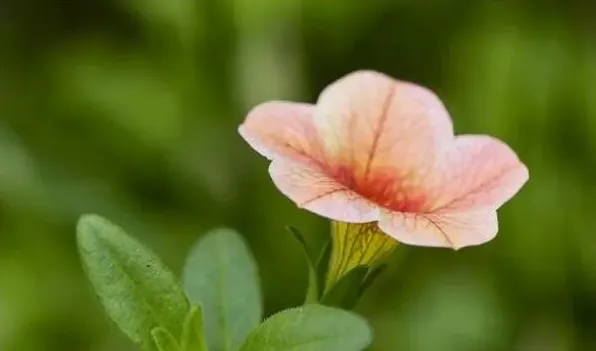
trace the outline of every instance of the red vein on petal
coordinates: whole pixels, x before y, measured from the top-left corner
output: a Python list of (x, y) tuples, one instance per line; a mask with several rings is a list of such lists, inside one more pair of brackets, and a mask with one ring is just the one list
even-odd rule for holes
[(336, 193), (344, 191), (348, 191), (351, 189), (343, 188), (337, 188), (339, 189), (334, 189), (319, 195), (313, 198), (302, 202), (303, 203), (298, 204), (299, 207), (303, 207), (313, 202), (322, 198), (333, 194)]
[(397, 89), (395, 84), (391, 84), (390, 89), (384, 102), (379, 122), (373, 132), (373, 141), (370, 152), (368, 156), (365, 168), (364, 175), (364, 179), (365, 181), (368, 177), (372, 163), (378, 148), (379, 140), (381, 136), (384, 126), (387, 121), (389, 108), (391, 104), (392, 99), (396, 93), (396, 89)]
[(448, 245), (455, 249), (456, 247), (452, 240), (448, 237), (447, 233), (433, 220), (428, 217), (429, 216), (423, 215), (422, 216), (422, 217), (429, 221), (431, 224), (435, 226), (437, 230), (441, 233)]
[(454, 203), (468, 196), (474, 195), (479, 193), (482, 188), (516, 170), (517, 167), (519, 167), (519, 163), (508, 168), (494, 176), (489, 178), (481, 183), (480, 184), (464, 194), (461, 195), (436, 208), (432, 209), (429, 213), (436, 212), (447, 208)]

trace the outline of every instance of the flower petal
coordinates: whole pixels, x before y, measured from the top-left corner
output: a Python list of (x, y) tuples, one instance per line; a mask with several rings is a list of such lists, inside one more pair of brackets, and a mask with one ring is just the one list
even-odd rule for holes
[(320, 95), (315, 113), (315, 124), (323, 140), (325, 150), (329, 156), (338, 158), (342, 161), (350, 161), (356, 172), (363, 175), (375, 167), (390, 166), (411, 170), (412, 166), (427, 163), (438, 148), (453, 140), (453, 132), (451, 120), (442, 103), (434, 93), (427, 89), (414, 84), (396, 80), (383, 74), (370, 71), (358, 71), (340, 79), (326, 88)]
[(376, 206), (372, 203), (330, 177), (315, 163), (296, 162), (279, 159), (272, 162), (269, 169), (271, 177), (278, 189), (300, 207), (333, 220), (355, 223), (377, 221), (378, 211)]
[(498, 229), (497, 215), (495, 211), (485, 210), (462, 212), (440, 212), (428, 214), (420, 214), (391, 212), (385, 211), (380, 215), (379, 228), (402, 243), (419, 246), (446, 247), (457, 249), (468, 246), (478, 245), (491, 240), (496, 236)]
[(488, 136), (476, 136), (471, 135), (458, 137), (451, 151), (435, 173), (436, 200), (431, 211), (460, 211), (484, 208), (496, 210), (517, 193), (529, 178), (528, 169), (518, 158), (514, 151), (501, 141)]
[[(315, 115), (315, 124), (321, 138), (326, 159), (331, 170), (340, 170), (342, 182), (374, 201), (397, 210), (400, 204), (385, 204), (399, 197), (406, 198), (408, 189), (416, 188), (419, 179), (429, 172), (439, 151), (454, 141), (451, 119), (444, 106), (435, 94), (429, 90), (414, 84), (395, 80), (383, 74), (370, 71), (360, 71), (348, 75), (332, 84), (323, 91), (318, 100)], [(378, 179), (382, 177), (383, 187), (373, 186), (380, 183)]]
[(248, 115), (244, 123), (240, 126), (239, 131), (245, 140), (257, 151), (272, 161), (269, 171), (274, 183), (281, 192), (301, 207), (325, 217), (336, 220), (357, 223), (375, 221), (377, 217), (376, 205), (370, 202), (330, 177), (322, 160), (320, 139), (313, 122), (313, 105), (284, 102), (268, 102), (255, 107)]
[(314, 112), (314, 106), (309, 104), (274, 101), (258, 105), (249, 112), (244, 122), (239, 128), (239, 134), (258, 152), (269, 159), (273, 159), (277, 157), (287, 157), (292, 159), (309, 158), (317, 158), (316, 154), (320, 148), (318, 133), (315, 128), (313, 120)]

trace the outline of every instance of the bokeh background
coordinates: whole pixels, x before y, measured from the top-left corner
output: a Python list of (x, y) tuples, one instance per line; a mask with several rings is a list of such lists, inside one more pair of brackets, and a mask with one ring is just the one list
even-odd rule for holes
[(179, 271), (188, 247), (200, 235), (217, 226), (230, 226), (245, 235), (259, 262), (267, 314), (301, 303), (307, 278), (300, 249), (283, 229), (287, 223), (299, 227), (316, 244), (327, 236), (328, 222), (298, 209), (277, 192), (267, 176), (267, 162), (245, 145), (235, 130), (251, 106), (271, 98), (313, 101), (324, 86), (354, 69), (371, 68), (430, 87), (442, 97), (452, 114), (458, 133), (488, 133), (507, 141), (529, 166), (532, 181), (500, 211), (500, 235), (487, 245), (458, 251), (401, 247), (392, 259), (392, 266), (357, 308), (374, 325), (376, 336), (372, 350), (387, 351), (535, 351), (596, 350), (596, 143), (596, 27), (594, 2), (558, 0), (472, 1), (240, 0), (1, 0), (0, 11), (0, 351), (119, 351), (134, 349), (103, 314), (79, 266), (74, 237), (74, 224), (81, 213), (96, 212), (122, 225), (157, 251), (172, 268)]

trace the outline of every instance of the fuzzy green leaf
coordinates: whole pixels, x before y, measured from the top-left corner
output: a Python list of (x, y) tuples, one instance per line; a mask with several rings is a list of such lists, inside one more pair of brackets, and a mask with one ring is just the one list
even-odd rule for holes
[(250, 334), (240, 351), (360, 351), (370, 344), (372, 337), (372, 332), (367, 322), (362, 318), (350, 312), (334, 308), (314, 304), (286, 310), (274, 315), (261, 324), (259, 328)]
[(168, 331), (161, 327), (153, 329), (151, 333), (156, 346), (159, 351), (180, 351), (179, 345), (176, 340)]
[(157, 350), (151, 332), (160, 326), (173, 335), (181, 335), (183, 319), (189, 308), (189, 303), (176, 278), (153, 252), (129, 236), (119, 227), (96, 215), (83, 215), (77, 224), (77, 241), (83, 266), (108, 315), (119, 327), (127, 335), (144, 350)]
[(181, 344), (182, 351), (207, 351), (205, 340), (203, 319), (201, 306), (193, 306), (186, 317), (183, 329)]
[(230, 229), (217, 229), (198, 240), (190, 252), (185, 265), (183, 275), (184, 287), (192, 303), (203, 307), (206, 341), (210, 351), (236, 351), (251, 331), (259, 325), (262, 314), (262, 308), (261, 295), (257, 267), (250, 251), (243, 238), (237, 233)]

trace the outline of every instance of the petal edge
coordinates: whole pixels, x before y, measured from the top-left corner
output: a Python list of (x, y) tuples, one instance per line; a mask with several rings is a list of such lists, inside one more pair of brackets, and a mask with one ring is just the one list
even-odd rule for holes
[(317, 133), (313, 122), (314, 106), (309, 104), (278, 101), (272, 101), (260, 104), (250, 110), (244, 121), (238, 128), (238, 132), (253, 149), (270, 160), (279, 157), (288, 157), (294, 159), (316, 157), (319, 143)]
[(299, 207), (332, 220), (355, 223), (363, 223), (376, 221), (378, 217), (378, 210), (377, 206), (328, 176), (317, 165), (280, 160), (274, 160), (269, 167), (269, 171), (274, 183), (279, 190)]
[(386, 233), (402, 243), (412, 245), (434, 247), (447, 247), (456, 250), (469, 246), (476, 246), (492, 240), (498, 232), (498, 223), (496, 211), (483, 211), (454, 212), (421, 214), (390, 212), (386, 211), (380, 215), (379, 226)]

